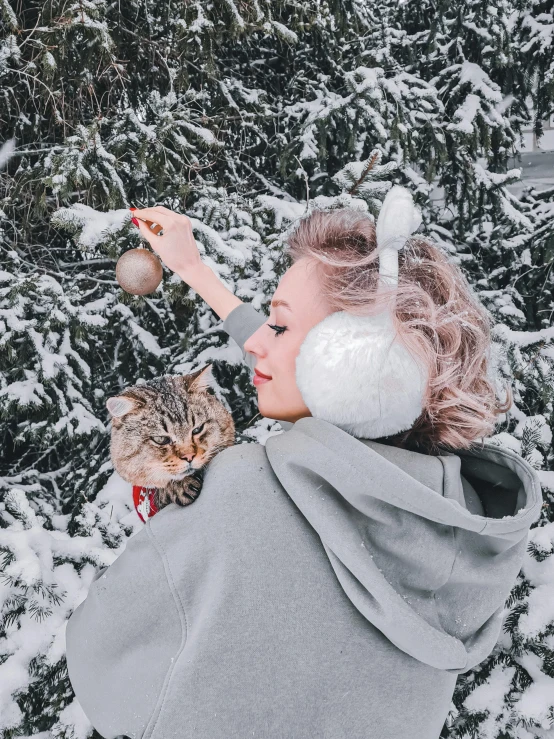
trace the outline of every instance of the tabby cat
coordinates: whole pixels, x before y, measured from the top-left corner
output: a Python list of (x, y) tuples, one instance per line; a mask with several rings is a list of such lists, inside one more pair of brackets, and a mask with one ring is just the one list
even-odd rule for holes
[(118, 395), (110, 398), (105, 402), (112, 419), (111, 446), (111, 459), (116, 470), (123, 479), (133, 484), (157, 489), (154, 501), (158, 510), (172, 502), (182, 506), (192, 503), (200, 494), (205, 467), (218, 452), (235, 443), (235, 426), (232, 416), (210, 391), (211, 363), (188, 375), (165, 375), (125, 389)]

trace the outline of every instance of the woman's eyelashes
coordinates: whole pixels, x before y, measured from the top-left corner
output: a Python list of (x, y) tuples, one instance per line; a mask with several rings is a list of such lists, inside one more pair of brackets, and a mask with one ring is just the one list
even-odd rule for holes
[(288, 327), (286, 326), (281, 326), (268, 324), (268, 326), (276, 332), (276, 336), (280, 335), (286, 331)]

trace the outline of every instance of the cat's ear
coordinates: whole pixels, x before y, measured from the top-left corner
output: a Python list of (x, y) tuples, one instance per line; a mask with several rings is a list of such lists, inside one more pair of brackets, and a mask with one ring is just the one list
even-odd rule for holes
[(112, 417), (120, 418), (137, 409), (143, 404), (137, 399), (123, 395), (108, 398), (106, 402), (106, 406)]
[(183, 378), (187, 385), (187, 390), (190, 392), (200, 392), (212, 386), (213, 376), (211, 372), (212, 368), (212, 364), (208, 364), (203, 368), (187, 375)]

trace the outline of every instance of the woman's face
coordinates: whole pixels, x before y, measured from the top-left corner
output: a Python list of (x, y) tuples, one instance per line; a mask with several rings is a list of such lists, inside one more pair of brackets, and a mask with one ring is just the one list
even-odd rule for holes
[[(259, 413), (268, 418), (293, 422), (303, 417), (312, 416), (309, 410), (305, 405), (295, 380), (295, 361), (301, 345), (309, 330), (332, 312), (320, 295), (320, 285), (312, 262), (307, 259), (300, 259), (285, 272), (273, 296), (269, 318), (244, 344), (244, 349), (256, 357), (255, 368), (272, 379), (257, 386)], [(278, 331), (268, 326), (287, 327)], [(285, 301), (289, 307), (282, 304), (276, 305), (280, 301)]]

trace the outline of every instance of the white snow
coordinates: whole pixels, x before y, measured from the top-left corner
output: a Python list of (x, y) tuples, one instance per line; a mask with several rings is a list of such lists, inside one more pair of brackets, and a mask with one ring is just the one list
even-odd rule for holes
[(127, 209), (110, 210), (103, 212), (97, 210), (83, 203), (75, 203), (70, 207), (58, 209), (52, 216), (52, 223), (61, 226), (70, 223), (82, 228), (77, 238), (77, 242), (83, 247), (95, 247), (110, 235), (115, 235), (127, 225), (132, 216), (131, 211)]
[(116, 303), (113, 308), (114, 312), (121, 314), (123, 320), (120, 325), (128, 325), (132, 335), (137, 338), (143, 348), (154, 355), (159, 357), (168, 354), (169, 348), (161, 348), (153, 334), (138, 324), (134, 314), (128, 306), (121, 303)]
[[(14, 486), (7, 492), (0, 506), (7, 518), (6, 505), (15, 506), (25, 517), (24, 526), (15, 518), (8, 528), (0, 529), (0, 546), (16, 555), (15, 561), (4, 569), (0, 584), (0, 607), (18, 591), (28, 600), (28, 606), (23, 616), (7, 629), (7, 636), (3, 644), (3, 652), (9, 656), (0, 666), (0, 731), (16, 726), (23, 716), (11, 695), (27, 688), (31, 679), (29, 672), (30, 661), (42, 654), (51, 665), (57, 663), (65, 653), (65, 629), (69, 615), (86, 597), (92, 580), (99, 568), (110, 566), (125, 549), (127, 538), (123, 535), (121, 547), (114, 549), (106, 547), (99, 529), (99, 523), (109, 524), (110, 519), (117, 530), (122, 531), (122, 526), (130, 526), (134, 536), (144, 525), (136, 513), (132, 500), (132, 487), (114, 472), (94, 503), (85, 504), (83, 520), (89, 533), (85, 536), (70, 536), (65, 530), (68, 517), (52, 516), (52, 524), (61, 526), (51, 531), (43, 527), (44, 518), (34, 512), (24, 490)], [(58, 719), (63, 722), (77, 720), (77, 735), (85, 739), (90, 729), (90, 724), (76, 703), (72, 703)], [(42, 585), (52, 586), (62, 602), (56, 603), (43, 593)], [(97, 565), (86, 563), (79, 575), (73, 563), (92, 559)], [(43, 619), (33, 616), (34, 608), (46, 609)], [(5, 580), (15, 577), (21, 584), (15, 588)], [(65, 563), (54, 566), (54, 557), (68, 559)]]
[(12, 157), (16, 147), (16, 142), (15, 138), (11, 138), (4, 142), (0, 148), (0, 170), (4, 167)]

